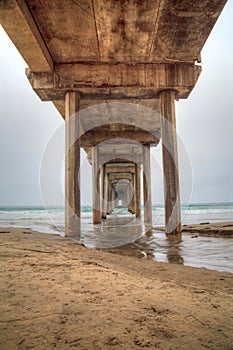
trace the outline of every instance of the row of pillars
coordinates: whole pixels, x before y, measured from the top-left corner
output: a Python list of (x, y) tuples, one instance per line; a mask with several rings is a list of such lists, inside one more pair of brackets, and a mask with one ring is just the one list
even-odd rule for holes
[[(166, 90), (161, 92), (159, 97), (160, 101), (161, 124), (162, 140), (163, 163), (164, 183), (165, 211), (165, 221), (166, 233), (181, 233), (181, 227), (180, 205), (179, 184), (178, 167), (177, 144), (175, 112), (175, 92), (172, 90)], [(80, 95), (77, 91), (66, 92), (65, 108), (66, 112), (66, 151), (65, 174), (65, 192), (66, 198), (65, 221), (65, 235), (68, 237), (80, 237), (80, 144), (79, 135), (80, 129), (78, 113), (80, 109)], [(151, 180), (150, 157), (149, 145), (144, 146), (143, 165), (143, 180), (145, 221), (151, 223), (152, 219), (151, 190)], [(98, 147), (93, 147), (92, 153), (93, 181), (93, 214), (95, 223), (100, 222), (101, 216), (104, 217), (110, 208), (100, 209), (100, 205), (98, 197), (95, 193), (100, 193), (100, 182), (98, 176), (93, 176), (101, 171), (98, 167), (98, 155), (97, 151)], [(136, 184), (135, 207), (135, 212), (136, 216), (140, 216), (140, 167), (136, 165), (136, 172), (135, 181), (139, 183)], [(105, 185), (101, 190), (103, 198), (110, 199), (109, 195), (106, 191), (110, 187)], [(104, 175), (102, 175), (102, 185), (104, 182)]]
[[(141, 170), (139, 165), (135, 164), (133, 166), (133, 172), (127, 171), (127, 165), (125, 168), (125, 172), (121, 173), (116, 173), (108, 172), (106, 163), (100, 166), (98, 164), (98, 146), (92, 148), (92, 166), (93, 174), (92, 178), (93, 188), (93, 223), (97, 224), (101, 222), (101, 219), (105, 219), (107, 215), (111, 213), (113, 209), (119, 205), (119, 199), (122, 199), (122, 205), (127, 208), (129, 212), (136, 215), (136, 217), (141, 217), (141, 187), (140, 174)], [(152, 223), (152, 208), (150, 175), (146, 176), (150, 173), (150, 146), (146, 144), (144, 152), (145, 155), (143, 165), (143, 169), (144, 173), (143, 178), (144, 200), (144, 221), (148, 223)], [(123, 194), (119, 198), (115, 185), (124, 180), (125, 189)]]

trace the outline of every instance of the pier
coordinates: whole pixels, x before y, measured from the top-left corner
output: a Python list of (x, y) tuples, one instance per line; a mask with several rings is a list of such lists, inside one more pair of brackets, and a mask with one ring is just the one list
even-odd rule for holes
[(144, 203), (144, 222), (149, 228), (152, 224), (152, 204), (151, 181), (156, 181), (156, 174), (151, 174), (150, 150), (161, 142), (162, 146), (164, 184), (165, 222), (167, 234), (181, 234), (179, 171), (176, 126), (175, 101), (188, 98), (201, 73), (201, 51), (227, 0), (199, 1), (192, 2), (164, 0), (127, 1), (79, 0), (26, 0), (7, 0), (0, 3), (0, 22), (27, 64), (26, 74), (32, 88), (42, 101), (51, 101), (64, 119), (66, 128), (65, 194), (66, 198), (65, 221), (65, 233), (67, 237), (79, 238), (81, 234), (80, 215), (80, 151), (83, 147), (92, 166), (93, 223), (99, 226), (120, 203), (137, 218), (141, 218), (141, 203)]

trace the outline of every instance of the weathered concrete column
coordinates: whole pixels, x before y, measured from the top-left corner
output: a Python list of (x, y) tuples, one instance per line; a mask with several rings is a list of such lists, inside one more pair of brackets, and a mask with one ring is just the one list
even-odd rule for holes
[(92, 147), (92, 190), (93, 210), (93, 224), (97, 224), (101, 222), (100, 203), (100, 183), (99, 179), (100, 173), (98, 158), (98, 145)]
[(109, 179), (109, 173), (108, 175), (108, 179), (107, 194), (107, 207), (106, 205), (107, 209), (107, 215), (109, 215), (111, 210), (110, 205), (110, 199), (111, 185), (111, 181)]
[(165, 212), (165, 217), (166, 233), (180, 233), (181, 231), (180, 197), (179, 186), (178, 164), (177, 143), (176, 127), (175, 112), (175, 92), (171, 90), (165, 90), (160, 93), (160, 108), (161, 118), (162, 140), (163, 163), (164, 181)]
[(132, 188), (132, 181), (130, 181), (127, 189), (128, 193), (127, 197), (128, 203), (128, 211), (132, 214), (133, 209), (132, 206), (133, 193)]
[(129, 183), (126, 189), (126, 206), (129, 212), (130, 212), (130, 183)]
[(102, 196), (101, 201), (101, 218), (106, 218), (105, 203), (106, 198), (105, 197), (106, 191), (105, 193), (106, 182), (105, 178), (106, 174), (105, 169), (105, 165), (102, 165), (101, 168), (101, 198)]
[(76, 92), (67, 92), (65, 99), (65, 146), (66, 150), (65, 165), (65, 195), (66, 199), (65, 208), (65, 236), (79, 238), (80, 236), (80, 173), (79, 175), (80, 167), (80, 153), (79, 130), (79, 120), (78, 113), (80, 105), (80, 95)]
[(111, 187), (110, 198), (111, 205), (110, 203), (111, 213), (114, 209), (115, 202), (115, 191), (113, 185), (113, 183), (111, 183)]
[(107, 211), (109, 215), (112, 211), (112, 183), (113, 182), (109, 181), (108, 186), (108, 211)]
[(116, 193), (114, 188), (112, 187), (111, 199), (112, 203), (112, 210), (114, 210), (116, 206)]
[(122, 205), (125, 209), (127, 206), (127, 193), (126, 195), (127, 191), (127, 188), (126, 188), (123, 195), (122, 201)]
[(131, 213), (134, 214), (135, 214), (136, 210), (135, 212), (135, 178), (134, 174), (131, 174), (132, 178), (131, 180), (131, 184), (133, 191), (131, 203)]
[(106, 167), (105, 166), (104, 179), (104, 218), (106, 218), (108, 211), (108, 194), (109, 188), (108, 190), (109, 186), (109, 176), (106, 171)]
[(134, 174), (133, 172), (131, 175), (132, 177), (130, 182), (129, 183), (130, 188), (129, 186), (130, 189), (131, 187), (130, 196), (131, 196), (130, 209), (131, 214), (136, 214), (136, 170)]
[(137, 165), (135, 165), (135, 211), (136, 217), (139, 217), (141, 214), (141, 200), (140, 183), (140, 170), (141, 170), (139, 166)]
[(144, 203), (144, 222), (147, 223), (152, 223), (152, 205), (151, 184), (151, 177), (150, 156), (150, 146), (151, 145), (147, 144), (143, 146), (143, 183)]

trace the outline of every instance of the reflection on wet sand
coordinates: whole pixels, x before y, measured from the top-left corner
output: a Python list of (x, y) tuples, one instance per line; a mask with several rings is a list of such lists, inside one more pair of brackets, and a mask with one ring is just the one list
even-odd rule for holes
[(167, 242), (167, 258), (168, 262), (173, 263), (184, 264), (184, 260), (181, 254), (181, 244), (182, 242), (181, 235), (176, 236), (168, 235), (166, 236)]
[[(85, 233), (82, 239), (82, 243), (89, 248), (104, 248), (113, 253), (142, 257), (149, 259), (162, 260), (156, 258), (159, 253), (154, 245), (154, 232), (153, 228), (144, 225), (140, 219), (136, 219), (134, 215), (130, 215), (122, 218), (111, 217), (104, 221), (99, 225), (94, 225), (90, 224), (85, 226), (83, 230)], [(183, 264), (183, 259), (180, 253), (179, 243), (181, 242), (181, 236), (167, 236), (167, 261)]]
[(152, 260), (208, 268), (223, 271), (233, 272), (231, 258), (233, 255), (233, 249), (231, 244), (229, 244), (229, 239), (209, 237), (198, 237), (193, 239), (191, 234), (186, 233), (181, 236), (167, 235), (143, 224), (141, 220), (136, 219), (134, 215), (123, 215), (120, 217), (111, 215), (99, 225), (83, 224), (82, 231), (84, 234), (82, 238), (82, 243), (89, 248), (96, 248), (105, 249), (111, 253), (134, 256)]
[(115, 218), (111, 219), (103, 220), (101, 224), (93, 225), (92, 223), (88, 224), (84, 224), (82, 227), (82, 232), (84, 232), (82, 239), (82, 243), (86, 246), (90, 248), (111, 248), (115, 247), (124, 246), (131, 243), (136, 241), (139, 238), (145, 233), (145, 229), (140, 220), (136, 219), (132, 214), (132, 217), (127, 217), (119, 219)]

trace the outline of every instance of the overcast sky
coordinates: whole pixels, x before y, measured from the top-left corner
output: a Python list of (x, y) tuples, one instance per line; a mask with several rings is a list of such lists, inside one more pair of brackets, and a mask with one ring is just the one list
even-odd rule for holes
[[(196, 86), (188, 99), (176, 102), (177, 125), (178, 133), (183, 143), (179, 143), (179, 158), (182, 202), (190, 200), (197, 203), (210, 202), (233, 202), (233, 89), (232, 85), (233, 69), (233, 0), (229, 0), (202, 51), (203, 70)], [(15, 205), (42, 205), (39, 181), (41, 159), (43, 152), (54, 133), (64, 121), (50, 102), (41, 102), (30, 86), (25, 76), (25, 63), (2, 29), (0, 27), (0, 116), (1, 120), (0, 129), (0, 206)], [(46, 190), (49, 194), (48, 199), (49, 204), (63, 205), (62, 186), (62, 171), (54, 164), (64, 157), (64, 138), (61, 132), (60, 139), (55, 140), (54, 159), (48, 164)], [(163, 202), (163, 190), (161, 166), (161, 150), (160, 146), (152, 152), (152, 187), (153, 203), (159, 203)], [(82, 192), (87, 204), (90, 204), (91, 196), (90, 191), (91, 171), (85, 160), (82, 167)], [(58, 192), (54, 184), (59, 184)], [(192, 168), (192, 179), (190, 174)]]

